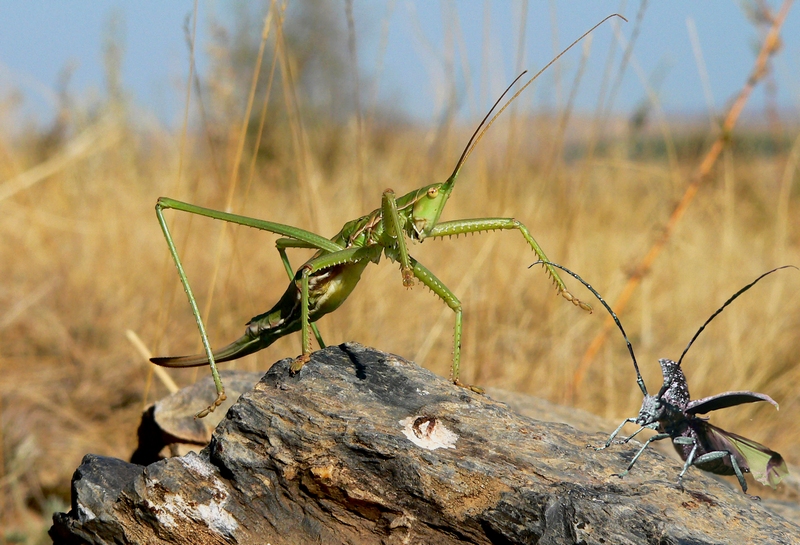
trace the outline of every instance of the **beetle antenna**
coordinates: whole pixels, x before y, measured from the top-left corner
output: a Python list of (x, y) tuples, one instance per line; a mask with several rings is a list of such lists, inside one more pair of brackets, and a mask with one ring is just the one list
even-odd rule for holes
[(644, 396), (648, 395), (646, 387), (640, 372), (633, 348), (623, 327), (620, 321), (615, 313), (598, 292), (589, 284), (577, 274), (565, 267), (556, 263), (543, 261), (539, 260), (528, 267), (530, 268), (538, 264), (552, 265), (562, 270), (573, 277), (584, 285), (587, 289), (591, 291), (594, 295), (607, 310), (623, 335), (633, 362), (637, 377), (637, 382)]
[(781, 269), (792, 268), (799, 270), (795, 265), (785, 265), (773, 269), (762, 274), (753, 281), (742, 288), (732, 295), (720, 308), (715, 311), (697, 331), (684, 350), (678, 362), (679, 367), (682, 361), (682, 360), (693, 343), (710, 322), (718, 315), (729, 305), (742, 294), (747, 291), (762, 279), (767, 276)]
[(471, 153), (494, 122), (513, 101), (535, 80), (548, 68), (573, 47), (606, 21), (614, 17), (618, 17), (627, 22), (627, 19), (621, 15), (615, 13), (606, 17), (595, 25), (574, 41), (567, 47), (563, 50), (529, 80), (506, 102), (487, 123), (487, 120), (500, 102), (513, 86), (526, 72), (522, 72), (506, 90), (495, 103), (481, 122), (473, 134), (463, 152), (450, 178), (455, 177)]
[[(750, 283), (746, 285), (735, 293), (719, 308), (713, 313), (697, 331), (691, 339), (682, 353), (676, 365), (675, 371), (679, 368), (684, 357), (694, 342), (709, 323), (737, 298), (765, 277), (781, 269), (792, 268), (799, 270), (795, 265), (785, 265), (773, 269), (762, 274)], [(659, 398), (667, 390), (672, 382), (672, 376), (670, 380), (665, 382), (659, 393)], [(674, 376), (676, 372), (671, 375)]]

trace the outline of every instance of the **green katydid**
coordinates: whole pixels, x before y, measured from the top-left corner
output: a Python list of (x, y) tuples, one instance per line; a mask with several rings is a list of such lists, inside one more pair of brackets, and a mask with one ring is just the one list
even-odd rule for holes
[[(202, 339), (204, 353), (190, 356), (151, 358), (152, 363), (168, 367), (210, 366), (218, 398), (196, 417), (205, 417), (226, 399), (215, 363), (238, 359), (267, 347), (281, 337), (300, 330), (303, 351), (291, 365), (291, 372), (298, 372), (309, 359), (312, 350), (309, 329), (313, 331), (320, 347), (325, 345), (315, 323), (321, 317), (339, 307), (355, 288), (365, 267), (371, 262), (378, 263), (382, 255), (400, 264), (403, 286), (412, 287), (415, 278), (441, 298), (455, 313), (452, 381), (460, 386), (459, 375), (462, 320), (462, 308), (459, 299), (431, 272), (409, 254), (405, 238), (420, 242), (426, 239), (497, 230), (518, 230), (542, 263), (560, 295), (589, 312), (592, 307), (572, 296), (541, 248), (521, 222), (512, 218), (483, 218), (439, 222), (440, 215), (452, 191), (461, 168), (481, 138), (506, 107), (545, 70), (579, 41), (606, 20), (617, 15), (611, 15), (596, 25), (563, 51), (528, 81), (489, 119), (507, 93), (525, 73), (520, 74), (495, 103), (472, 135), (449, 178), (444, 183), (436, 183), (417, 189), (397, 198), (391, 188), (383, 192), (381, 207), (364, 216), (347, 223), (330, 239), (296, 227), (205, 208), (163, 197), (156, 203), (156, 213), (188, 298)], [(268, 311), (251, 319), (243, 337), (216, 351), (212, 350), (193, 294), (162, 212), (166, 209), (173, 209), (268, 231), (281, 236), (275, 244), (291, 281), (281, 299)], [(286, 252), (287, 248), (316, 249), (316, 253), (294, 273)]]

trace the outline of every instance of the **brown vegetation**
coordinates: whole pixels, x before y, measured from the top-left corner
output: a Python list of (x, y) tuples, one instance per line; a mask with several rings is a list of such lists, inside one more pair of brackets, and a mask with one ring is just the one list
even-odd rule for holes
[[(0, 142), (0, 526), (10, 531), (1, 540), (47, 528), (49, 509), (68, 503), (70, 474), (87, 452), (127, 458), (134, 448), (137, 421), (144, 405), (168, 392), (126, 337), (128, 329), (136, 332), (155, 355), (174, 355), (200, 351), (197, 332), (153, 211), (158, 195), (223, 209), (231, 194), (233, 211), (333, 235), (343, 223), (378, 207), (382, 190), (391, 186), (398, 195), (448, 176), (473, 127), (452, 122), (443, 127), (420, 127), (372, 118), (331, 118), (294, 101), (302, 84), (282, 76), (275, 80), (264, 139), (257, 147), (258, 119), (273, 59), (267, 49), (236, 188), (230, 189), (247, 89), (236, 99), (225, 86), (203, 83), (206, 117), (187, 130), (183, 156), (180, 133), (140, 121), (119, 97), (92, 114), (73, 110), (60, 137), (33, 133)], [(442, 219), (512, 216), (525, 223), (551, 259), (580, 273), (611, 302), (656, 239), (714, 135), (678, 126), (655, 137), (610, 119), (601, 128), (602, 140), (590, 142), (592, 119), (572, 119), (566, 137), (559, 133), (560, 118), (515, 116), (509, 111), (491, 130), (466, 165)], [(800, 143), (795, 126), (761, 131), (736, 128), (730, 142), (621, 317), (636, 349), (645, 380), (652, 390), (661, 383), (657, 357), (677, 358), (696, 329), (733, 292), (769, 268), (788, 263), (800, 265)], [(560, 299), (541, 270), (527, 268), (535, 258), (518, 234), (505, 231), (412, 246), (410, 251), (460, 297), (464, 305), (462, 378), (467, 382), (522, 391), (563, 402), (587, 347), (606, 319), (601, 309), (590, 316)], [(776, 273), (731, 306), (703, 333), (684, 362), (693, 397), (746, 389), (767, 393), (782, 405), (778, 414), (771, 407), (745, 406), (714, 415), (714, 423), (766, 444), (797, 465), (800, 412), (800, 272)], [(171, 213), (180, 254), (207, 320), (211, 343), (218, 346), (241, 335), (246, 320), (272, 306), (287, 283), (271, 234)], [(453, 313), (424, 288), (404, 290), (396, 264), (369, 265), (357, 290), (341, 309), (318, 322), (328, 344), (352, 340), (412, 359), (443, 376), (450, 371)], [(635, 415), (641, 400), (624, 342), (613, 330), (574, 398), (576, 406), (615, 419)], [(254, 371), (300, 351), (299, 338), (293, 335), (234, 365)], [(278, 74), (292, 66), (292, 55), (278, 46)], [(170, 371), (180, 386), (196, 380), (195, 371)], [(565, 276), (571, 291), (587, 301), (592, 296)], [(222, 70), (230, 50), (220, 49), (216, 70)], [(240, 81), (215, 72), (209, 82)], [(295, 266), (309, 254), (291, 253)], [(755, 144), (766, 141), (768, 153)]]

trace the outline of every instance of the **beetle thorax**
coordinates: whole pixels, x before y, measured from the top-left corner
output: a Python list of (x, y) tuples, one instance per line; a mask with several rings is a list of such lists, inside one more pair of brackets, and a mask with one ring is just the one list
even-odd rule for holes
[(675, 361), (668, 359), (659, 359), (662, 370), (664, 383), (669, 385), (663, 395), (663, 401), (667, 404), (674, 406), (682, 411), (686, 408), (690, 400), (687, 381), (683, 372)]
[(675, 422), (685, 418), (684, 411), (690, 399), (685, 375), (675, 361), (667, 359), (659, 359), (665, 384), (669, 385), (662, 395), (645, 395), (636, 423), (640, 425), (647, 425), (652, 423), (659, 422), (664, 426), (668, 426)]

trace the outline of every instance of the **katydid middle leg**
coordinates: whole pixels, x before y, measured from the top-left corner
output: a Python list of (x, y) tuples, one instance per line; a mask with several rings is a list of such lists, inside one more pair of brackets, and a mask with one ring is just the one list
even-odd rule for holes
[(451, 378), (455, 384), (469, 388), (479, 393), (483, 393), (483, 390), (478, 387), (465, 385), (461, 383), (459, 379), (462, 326), (462, 306), (460, 301), (451, 290), (444, 285), (434, 274), (415, 259), (409, 256), (414, 276), (445, 302), (455, 312), (454, 338), (453, 359), (451, 373)]
[(384, 243), (387, 248), (395, 246), (398, 261), (400, 262), (403, 281), (403, 285), (407, 288), (413, 287), (413, 272), (411, 262), (411, 258), (408, 253), (405, 241), (405, 234), (402, 228), (402, 224), (400, 220), (394, 191), (391, 189), (386, 189), (382, 196), (382, 210), (384, 226), (384, 235), (387, 239)]
[[(287, 238), (281, 238), (276, 241), (276, 246), (290, 281), (294, 281), (295, 277), (294, 269), (293, 268), (286, 253), (286, 248), (301, 248), (314, 249), (314, 247), (293, 239)], [(326, 346), (315, 323), (311, 323), (311, 327), (320, 348), (325, 348)]]
[[(311, 321), (336, 309), (350, 294), (359, 280), (364, 267), (370, 262), (376, 262), (380, 257), (382, 248), (378, 246), (356, 246), (316, 256), (302, 266), (295, 277), (299, 277), (300, 287), (300, 324), (302, 353), (290, 366), (291, 373), (297, 373), (310, 358), (311, 346), (309, 332)], [(335, 268), (339, 268), (334, 272), (330, 272), (337, 278), (333, 279), (314, 275)], [(322, 285), (312, 284), (311, 280), (317, 281)], [(312, 302), (314, 315), (312, 315)]]

